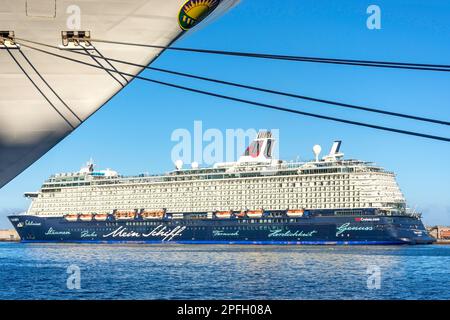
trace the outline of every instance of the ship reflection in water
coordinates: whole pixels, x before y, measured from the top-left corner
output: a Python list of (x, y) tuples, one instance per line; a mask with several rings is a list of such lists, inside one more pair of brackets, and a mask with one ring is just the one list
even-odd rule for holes
[[(450, 246), (352, 246), (236, 246), (214, 245), (91, 245), (0, 243), (0, 280), (9, 290), (0, 290), (0, 299), (450, 299), (450, 285), (447, 280), (450, 269)], [(80, 290), (67, 289), (68, 266), (79, 266), (81, 274)], [(374, 268), (380, 270), (380, 289), (368, 289)]]

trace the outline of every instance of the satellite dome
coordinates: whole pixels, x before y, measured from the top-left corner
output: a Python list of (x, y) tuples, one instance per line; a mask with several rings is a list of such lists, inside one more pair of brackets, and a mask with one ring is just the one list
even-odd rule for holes
[(313, 151), (315, 155), (315, 159), (317, 163), (318, 162), (319, 156), (322, 149), (320, 145), (317, 144), (313, 146)]
[(182, 169), (183, 165), (183, 161), (181, 160), (176, 160), (175, 162), (175, 166), (177, 170), (178, 170)]

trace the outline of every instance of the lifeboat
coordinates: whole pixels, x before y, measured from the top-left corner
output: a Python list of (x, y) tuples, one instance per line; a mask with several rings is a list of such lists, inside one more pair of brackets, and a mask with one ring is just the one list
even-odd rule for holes
[(133, 210), (131, 211), (116, 211), (116, 213), (114, 215), (115, 219), (118, 220), (132, 220), (135, 218), (136, 214), (137, 213)]
[(294, 209), (290, 210), (287, 210), (287, 216), (292, 217), (302, 217), (304, 212), (304, 210), (302, 209)]
[(257, 209), (259, 210), (250, 210), (246, 212), (247, 216), (250, 218), (258, 218), (262, 217), (263, 213), (263, 210), (261, 209)]
[(68, 221), (72, 221), (71, 222), (79, 220), (78, 219), (78, 214), (67, 214), (63, 217)]
[(82, 221), (91, 221), (93, 219), (93, 215), (91, 214), (80, 214), (79, 219)]
[(226, 219), (231, 217), (232, 213), (232, 211), (217, 211), (215, 214), (217, 218)]
[(104, 213), (99, 213), (101, 214), (96, 214), (94, 217), (95, 220), (98, 221), (106, 221), (108, 217), (108, 214)]
[(165, 215), (165, 210), (144, 210), (141, 214), (141, 215), (144, 220), (159, 219), (163, 219)]

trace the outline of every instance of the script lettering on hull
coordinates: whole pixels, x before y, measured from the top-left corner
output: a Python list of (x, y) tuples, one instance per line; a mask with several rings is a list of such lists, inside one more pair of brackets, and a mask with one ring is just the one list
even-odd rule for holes
[(372, 231), (374, 227), (370, 226), (351, 226), (350, 223), (345, 223), (340, 226), (337, 226), (336, 229), (336, 236), (337, 236), (347, 231)]
[(116, 229), (108, 234), (103, 235), (104, 238), (112, 237), (113, 238), (161, 238), (162, 241), (169, 241), (177, 237), (181, 236), (183, 232), (186, 228), (186, 226), (178, 226), (172, 229), (167, 227), (163, 225), (159, 225), (151, 231), (147, 233), (142, 233), (135, 231), (129, 230), (125, 227), (121, 226)]
[(309, 232), (305, 232), (302, 230), (298, 230), (294, 232), (293, 232), (289, 230), (285, 231), (281, 229), (273, 229), (275, 230), (270, 230), (268, 237), (311, 237), (319, 231), (313, 230)]
[(98, 236), (95, 231), (89, 232), (91, 231), (86, 230), (82, 230), (84, 231), (81, 231), (80, 236), (82, 238), (96, 238)]
[(45, 234), (46, 235), (69, 235), (72, 233), (69, 231), (60, 231), (54, 230), (51, 226)]
[(39, 222), (32, 221), (30, 220), (25, 220), (25, 226), (41, 226), (41, 223)]
[(237, 230), (234, 232), (225, 232), (221, 230), (213, 230), (213, 237), (222, 237), (220, 236), (229, 237), (238, 237), (239, 235), (239, 230)]

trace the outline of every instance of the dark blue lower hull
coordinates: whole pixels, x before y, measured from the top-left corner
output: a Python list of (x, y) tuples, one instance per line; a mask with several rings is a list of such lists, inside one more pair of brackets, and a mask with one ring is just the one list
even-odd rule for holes
[(325, 241), (238, 241), (205, 241), (197, 240), (167, 241), (146, 241), (132, 240), (128, 241), (116, 240), (110, 240), (106, 241), (98, 240), (70, 240), (66, 241), (56, 240), (22, 240), (23, 243), (51, 243), (53, 242), (58, 243), (65, 242), (69, 243), (113, 244), (169, 244), (167, 243), (176, 244), (199, 244), (208, 245), (212, 244), (233, 245), (394, 245), (417, 244), (429, 244), (433, 242), (422, 243), (424, 242), (412, 243), (406, 243), (402, 241)]
[(434, 242), (434, 238), (430, 237), (420, 219), (408, 216), (387, 217), (383, 216), (361, 216), (357, 217), (331, 216), (312, 216), (300, 218), (265, 218), (259, 219), (241, 218), (237, 219), (167, 220), (146, 221), (142, 220), (124, 221), (82, 221), (70, 222), (62, 218), (46, 218), (23, 215), (18, 215), (8, 217), (24, 242), (59, 242), (92, 243), (179, 243), (202, 244), (256, 244), (317, 245), (381, 245), (404, 244), (428, 244)]

